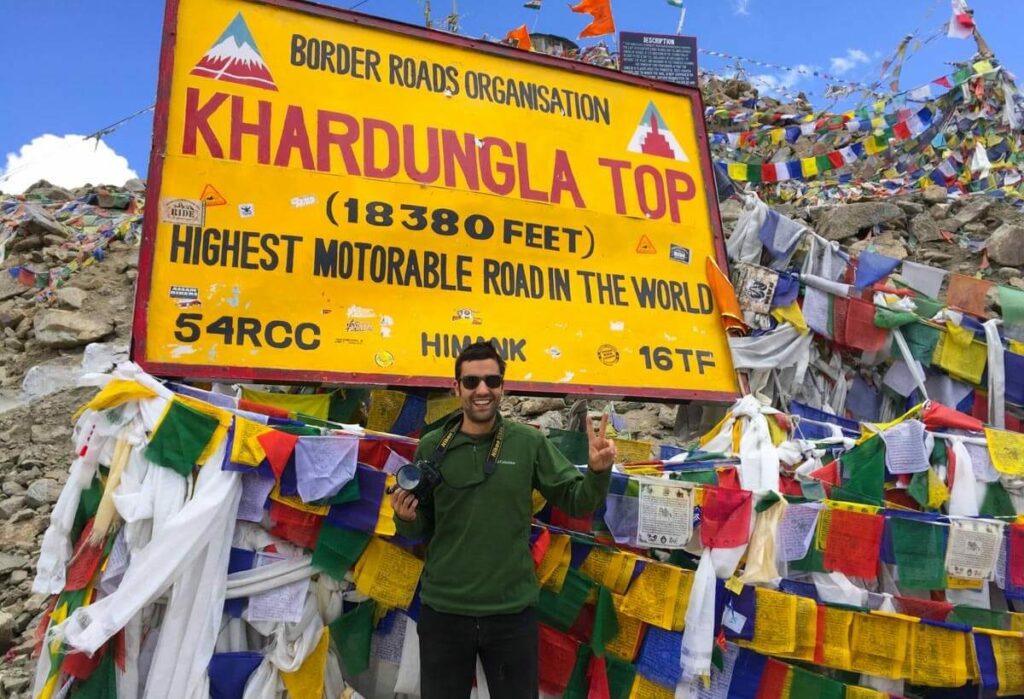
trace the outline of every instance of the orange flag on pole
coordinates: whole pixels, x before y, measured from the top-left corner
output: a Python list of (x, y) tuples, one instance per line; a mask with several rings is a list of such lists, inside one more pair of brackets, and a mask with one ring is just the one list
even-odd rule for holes
[(511, 30), (507, 33), (504, 42), (522, 50), (532, 51), (532, 44), (528, 30), (525, 24)]
[(580, 32), (578, 38), (582, 38), (615, 33), (615, 26), (610, 5), (610, 0), (583, 0), (570, 8), (573, 12), (590, 14), (594, 20)]

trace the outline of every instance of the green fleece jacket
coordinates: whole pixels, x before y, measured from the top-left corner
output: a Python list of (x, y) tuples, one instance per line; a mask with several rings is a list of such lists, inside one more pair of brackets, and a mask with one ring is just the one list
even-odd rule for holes
[[(533, 489), (537, 490), (550, 502), (572, 516), (593, 512), (605, 500), (612, 473), (580, 473), (538, 429), (500, 419), (498, 423), (505, 427), (505, 440), (494, 473), (485, 480), (483, 470), (494, 433), (475, 438), (460, 431), (454, 438), (439, 467), (444, 479), (429, 501), (419, 503), (416, 520), (408, 523), (395, 516), (398, 533), (409, 538), (423, 538), (428, 542), (421, 591), (422, 602), (439, 612), (472, 616), (514, 613), (537, 604), (539, 589), (529, 546)], [(426, 434), (419, 443), (415, 458), (430, 458), (444, 433), (439, 430)]]

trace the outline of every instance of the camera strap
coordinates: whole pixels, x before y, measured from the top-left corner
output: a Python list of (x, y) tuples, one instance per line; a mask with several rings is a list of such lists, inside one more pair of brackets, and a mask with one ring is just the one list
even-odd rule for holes
[[(440, 440), (433, 453), (432, 462), (440, 467), (443, 459), (454, 438), (460, 430), (464, 419), (461, 415), (453, 421)], [(504, 442), (505, 427), (503, 422), (498, 428), (492, 440), (484, 466), (484, 476), (490, 476), (495, 472), (499, 456)]]

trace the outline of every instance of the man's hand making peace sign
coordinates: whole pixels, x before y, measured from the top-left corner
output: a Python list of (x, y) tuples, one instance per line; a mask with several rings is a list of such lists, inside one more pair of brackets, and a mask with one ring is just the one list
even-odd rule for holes
[(616, 457), (616, 447), (613, 441), (606, 437), (608, 414), (603, 414), (598, 429), (595, 431), (591, 418), (587, 416), (585, 421), (586, 431), (588, 439), (588, 468), (596, 473), (602, 473), (611, 468)]

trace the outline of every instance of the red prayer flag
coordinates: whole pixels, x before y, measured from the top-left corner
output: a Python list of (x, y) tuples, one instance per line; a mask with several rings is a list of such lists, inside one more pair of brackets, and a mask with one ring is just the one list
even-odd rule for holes
[(932, 81), (932, 82), (948, 89), (952, 89), (952, 84), (946, 75), (944, 76)]
[(845, 342), (847, 346), (867, 351), (877, 351), (883, 348), (888, 338), (888, 329), (878, 327), (874, 324), (875, 308), (873, 303), (858, 299), (850, 298), (847, 305), (845, 328)]
[(579, 643), (566, 634), (557, 631), (541, 623), (539, 627), (539, 680), (540, 688), (545, 692), (558, 695), (562, 694), (567, 687), (575, 664)]
[(828, 161), (836, 168), (842, 168), (845, 164), (845, 159), (841, 152), (837, 151), (832, 151), (827, 154)]
[(298, 440), (298, 436), (275, 430), (260, 435), (257, 440), (263, 449), (276, 479), (279, 481)]
[(761, 177), (763, 182), (769, 183), (777, 181), (777, 174), (774, 163), (764, 163), (761, 167)]
[(953, 603), (923, 599), (894, 596), (898, 613), (944, 623), (953, 609)]
[(61, 666), (61, 671), (80, 680), (85, 680), (96, 670), (108, 649), (106, 645), (98, 650), (92, 657), (81, 651), (70, 651), (65, 657)]
[(275, 406), (271, 406), (240, 398), (238, 407), (242, 410), (285, 419), (289, 419), (289, 411)]
[(808, 474), (810, 477), (831, 485), (837, 486), (841, 484), (839, 469), (839, 461), (835, 460)]
[(550, 533), (548, 529), (544, 528), (541, 533), (531, 546), (531, 553), (535, 568), (538, 570), (545, 556), (550, 544)]
[(551, 525), (560, 528), (584, 533), (588, 534), (592, 532), (593, 520), (593, 515), (590, 513), (584, 515), (573, 517), (556, 507), (552, 506), (550, 521)]
[(739, 480), (737, 469), (733, 466), (721, 466), (716, 468), (716, 472), (718, 479), (718, 486), (722, 488), (739, 490), (741, 487)]
[(1012, 584), (1017, 587), (1024, 586), (1024, 525), (1018, 524), (1011, 524), (1010, 529), (1008, 559), (1008, 575)]
[(765, 665), (756, 699), (778, 699), (784, 695), (786, 680), (790, 670), (788, 665), (773, 658), (769, 658)]
[(704, 546), (711, 548), (732, 548), (746, 543), (749, 537), (752, 502), (752, 491), (730, 489), (705, 485), (703, 489), (703, 501), (701, 519), (701, 539)]
[(583, 0), (576, 5), (570, 7), (572, 12), (589, 14), (593, 17), (593, 21), (581, 31), (578, 38), (582, 38), (615, 33), (615, 26), (610, 5), (610, 0)]
[(589, 687), (587, 699), (610, 699), (610, 689), (608, 683), (605, 659), (596, 655), (591, 657), (588, 667), (587, 676)]
[(863, 578), (872, 579), (876, 578), (882, 536), (884, 529), (884, 516), (834, 509), (831, 512), (824, 559), (824, 566), (826, 570)]
[(895, 136), (901, 140), (907, 140), (911, 138), (911, 134), (908, 123), (904, 121), (898, 121), (893, 126), (893, 132)]
[(944, 429), (960, 429), (979, 432), (984, 431), (984, 424), (979, 420), (935, 401), (929, 401), (923, 412), (922, 419), (927, 429), (933, 431), (940, 431)]
[(93, 527), (94, 519), (90, 519), (86, 524), (81, 533), (72, 557), (67, 567), (66, 576), (65, 591), (75, 591), (85, 589), (89, 584), (98, 569), (103, 554), (105, 538), (94, 545), (88, 543)]

